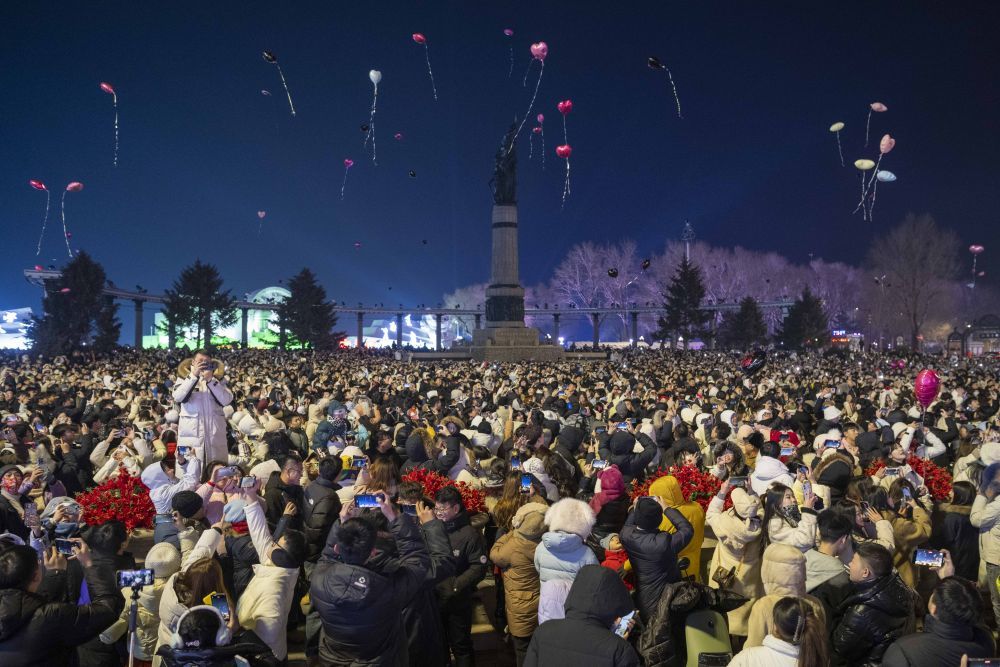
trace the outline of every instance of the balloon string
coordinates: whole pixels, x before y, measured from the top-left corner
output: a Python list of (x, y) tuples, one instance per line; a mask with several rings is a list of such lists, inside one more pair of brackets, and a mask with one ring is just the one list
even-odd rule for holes
[(115, 139), (113, 164), (116, 168), (118, 162), (119, 142), (119, 128), (117, 104), (117, 98), (116, 94), (113, 94), (114, 118)]
[(50, 196), (50, 191), (46, 190), (46, 203), (45, 214), (43, 219), (43, 223), (37, 249), (36, 256), (40, 255), (41, 247), (47, 224), (47, 219), (49, 214)]
[(511, 44), (509, 47), (509, 61), (510, 65), (509, 66), (508, 79), (510, 79), (512, 75), (513, 66), (514, 62), (513, 55), (513, 48)]
[(540, 60), (541, 66), (539, 76), (536, 82), (536, 84), (532, 98), (529, 104), (529, 107), (518, 128), (508, 149), (508, 154), (512, 149), (515, 141), (525, 123), (525, 122), (530, 115), (533, 108), (533, 105), (536, 99), (544, 71), (544, 60)]
[(345, 191), (347, 179), (348, 178), (349, 168), (345, 166), (345, 171), (342, 185), (341, 194), (341, 200), (343, 200), (345, 195)]
[(566, 114), (562, 114), (562, 122), (564, 133), (564, 144), (568, 144), (567, 126), (566, 121)]
[(74, 257), (70, 248), (69, 235), (66, 224), (65, 211), (65, 199), (67, 191), (65, 189), (62, 194), (61, 209), (62, 223), (67, 250), (70, 258)]
[(543, 127), (540, 133), (541, 139), (541, 147), (542, 161), (543, 171), (545, 171), (546, 160), (545, 153), (545, 144), (544, 129)]
[(564, 208), (567, 196), (571, 193), (570, 174), (570, 160), (568, 157), (566, 160), (566, 172), (564, 184), (564, 188), (562, 196), (561, 212)]
[(840, 158), (841, 166), (844, 167), (845, 165), (841, 144), (840, 137), (840, 133), (839, 131), (835, 133), (837, 139), (838, 151)]
[(869, 143), (869, 138), (870, 122), (873, 111), (870, 109), (867, 119), (866, 126), (866, 137), (864, 146), (866, 149)]
[(529, 160), (533, 160), (533, 133), (529, 135)]
[(535, 59), (532, 57), (529, 61), (528, 67), (526, 69), (523, 79), (522, 83), (522, 87), (526, 87), (526, 80)]
[(872, 187), (870, 199), (868, 209), (868, 219), (869, 221), (873, 220), (873, 212), (876, 200), (877, 186), (878, 182), (876, 178)]
[(664, 69), (666, 70), (675, 100), (677, 110), (677, 114), (679, 119), (683, 119), (681, 111), (681, 106), (678, 95), (676, 86), (673, 78), (670, 69), (665, 67)]
[[(869, 191), (876, 179), (881, 160), (884, 154), (880, 154), (875, 166), (872, 171), (873, 175), (866, 185), (865, 182), (865, 178), (863, 170), (861, 174), (862, 192), (861, 199), (852, 214), (855, 213), (865, 205), (865, 201)], [(867, 209), (865, 219), (868, 220), (867, 213)]]
[(286, 81), (280, 66), (276, 61), (275, 65), (277, 68), (290, 106), (291, 115), (295, 118), (296, 114), (295, 109), (292, 100), (289, 89), (287, 85)]
[(434, 77), (429, 58), (429, 46), (425, 41), (424, 45), (425, 49), (425, 57), (432, 86), (433, 95), (436, 102), (438, 98), (435, 84)]
[(377, 100), (378, 85), (377, 82), (374, 86), (373, 102), (370, 115), (369, 128), (363, 145), (366, 147), (370, 138), (371, 139), (373, 151), (373, 163), (377, 165), (375, 132), (375, 119)]

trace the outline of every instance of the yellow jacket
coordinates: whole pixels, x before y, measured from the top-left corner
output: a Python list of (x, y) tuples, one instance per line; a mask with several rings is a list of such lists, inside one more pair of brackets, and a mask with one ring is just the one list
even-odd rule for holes
[[(695, 577), (696, 581), (701, 582), (701, 551), (704, 538), (705, 514), (701, 507), (698, 503), (684, 500), (679, 483), (675, 477), (667, 475), (656, 480), (651, 484), (649, 494), (658, 496), (665, 501), (666, 505), (679, 511), (691, 525), (694, 531), (693, 537), (686, 547), (678, 554), (678, 558), (686, 557), (691, 562), (686, 573)], [(676, 528), (669, 519), (663, 516), (659, 529), (671, 533), (676, 532)]]

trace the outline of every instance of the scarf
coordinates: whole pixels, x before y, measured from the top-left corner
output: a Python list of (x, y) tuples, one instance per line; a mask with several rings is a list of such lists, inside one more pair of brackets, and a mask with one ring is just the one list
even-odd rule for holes
[(230, 524), (230, 527), (233, 532), (241, 535), (249, 533), (248, 524), (245, 520), (243, 521), (237, 521)]

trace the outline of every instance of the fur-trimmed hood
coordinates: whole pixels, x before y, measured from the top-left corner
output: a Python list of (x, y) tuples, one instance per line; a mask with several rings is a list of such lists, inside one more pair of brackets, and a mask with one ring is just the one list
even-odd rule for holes
[(555, 503), (546, 511), (545, 522), (551, 531), (556, 531), (574, 534), (585, 540), (590, 534), (596, 519), (594, 512), (586, 502), (572, 498), (565, 498)]

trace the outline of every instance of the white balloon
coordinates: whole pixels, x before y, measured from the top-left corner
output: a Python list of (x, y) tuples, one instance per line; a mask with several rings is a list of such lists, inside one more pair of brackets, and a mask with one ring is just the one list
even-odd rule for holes
[(372, 69), (369, 73), (369, 77), (372, 83), (377, 86), (382, 78), (382, 73), (378, 70)]
[(893, 182), (897, 180), (896, 175), (889, 171), (881, 170), (876, 173), (876, 176), (879, 182)]

